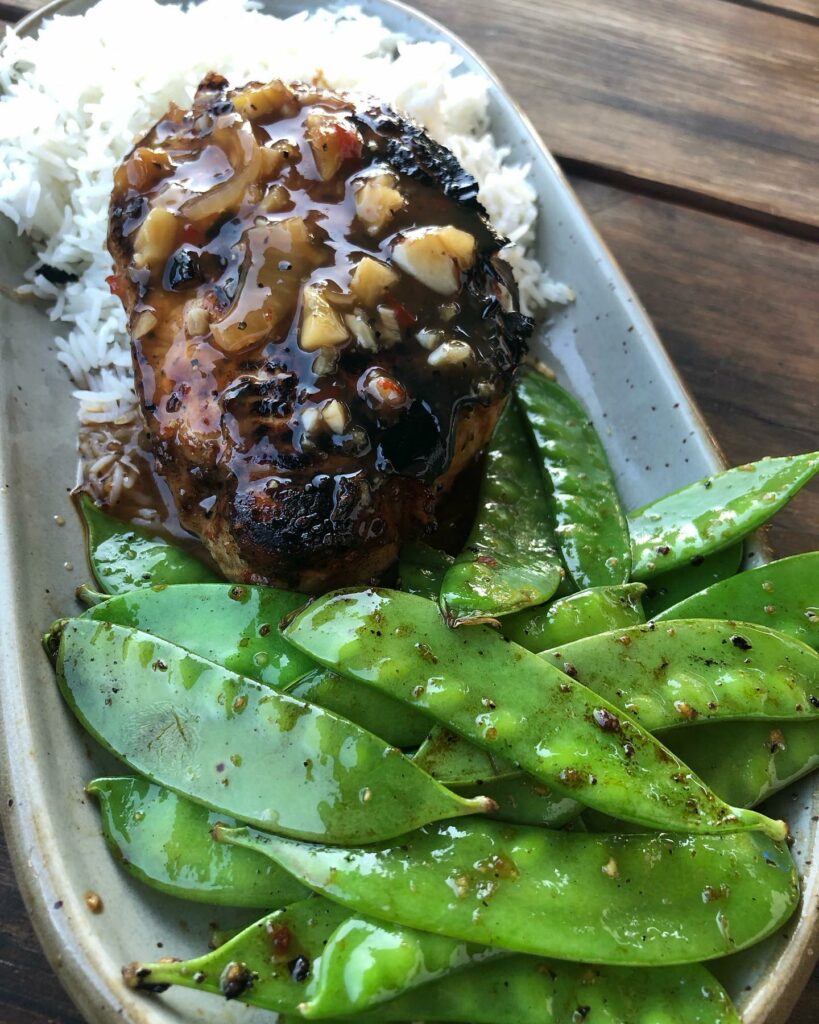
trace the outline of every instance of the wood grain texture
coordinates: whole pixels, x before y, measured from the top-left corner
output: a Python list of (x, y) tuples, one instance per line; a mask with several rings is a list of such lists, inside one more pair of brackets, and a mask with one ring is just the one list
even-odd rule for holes
[[(574, 179), (574, 187), (637, 292), (727, 456), (732, 464), (814, 449), (819, 442), (819, 286), (819, 246), (596, 183)], [(778, 555), (816, 548), (819, 535), (819, 480), (776, 518), (770, 536)]]
[(448, 0), (418, 0), (418, 8), (446, 23), (487, 58), (556, 154), (668, 189), (682, 189), (704, 203), (776, 225), (781, 229), (819, 236), (819, 60), (819, 25), (808, 25), (748, 7), (712, 0), (547, 0), (506, 0), (500, 25), (495, 0), (475, 0), (467, 5), (451, 5)]
[[(819, 220), (816, 126), (819, 40), (819, 0), (568, 0), (508, 0), (502, 10), (485, 0), (457, 7), (444, 0), (419, 0), (418, 6), (447, 23), (477, 48), (510, 87), (552, 147), (591, 175), (627, 183), (631, 191), (577, 178), (573, 182), (608, 244), (630, 278), (731, 462), (816, 447), (819, 418), (819, 247), (738, 221), (756, 219), (795, 233), (814, 234)], [(0, 1020), (5, 1024), (83, 1024), (44, 958), (30, 925), (0, 839)], [(770, 537), (779, 555), (817, 546), (819, 534), (819, 485), (813, 485), (777, 518)], [(819, 970), (796, 1006), (789, 1024), (815, 1024), (819, 1016)], [(40, 0), (0, 0), (0, 24), (40, 5)], [(691, 206), (716, 207), (735, 216), (727, 220)], [(680, 201), (658, 201), (658, 193)]]

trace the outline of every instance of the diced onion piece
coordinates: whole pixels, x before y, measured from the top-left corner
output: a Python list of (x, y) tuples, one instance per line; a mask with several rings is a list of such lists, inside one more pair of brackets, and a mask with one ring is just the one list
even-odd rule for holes
[(324, 294), (326, 285), (309, 285), (304, 289), (302, 322), (299, 337), (299, 342), (302, 349), (309, 352), (325, 347), (337, 346), (347, 340), (349, 336), (347, 328), (340, 314), (333, 309)]
[(151, 310), (145, 310), (139, 314), (134, 321), (130, 331), (132, 338), (137, 340), (143, 337), (155, 328), (158, 322), (157, 316)]
[(422, 347), (430, 351), (437, 347), (443, 339), (443, 331), (427, 328), (423, 328), (416, 333), (416, 338)]
[(311, 147), (318, 172), (323, 180), (331, 180), (346, 159), (360, 155), (363, 143), (359, 133), (349, 120), (328, 112), (309, 114), (306, 120), (306, 137)]
[(258, 207), (259, 211), (267, 213), (274, 213), (279, 212), (292, 205), (291, 195), (286, 188), (280, 184), (274, 184), (259, 202)]
[(173, 213), (162, 207), (154, 207), (139, 228), (135, 237), (133, 263), (138, 268), (155, 268), (159, 263), (163, 265), (175, 247), (177, 230), (177, 220)]
[(386, 347), (390, 347), (401, 340), (401, 328), (395, 310), (388, 306), (384, 305), (377, 306), (378, 323), (379, 325), (378, 332), (382, 346)]
[(281, 325), (287, 323), (295, 311), (301, 282), (322, 260), (322, 250), (313, 244), (304, 219), (292, 216), (284, 220), (255, 226), (247, 231), (248, 265), (242, 288), (228, 313), (210, 327), (215, 341), (223, 351), (237, 352), (271, 335)]
[(189, 337), (205, 336), (208, 333), (210, 325), (210, 315), (206, 307), (199, 300), (192, 300), (186, 305), (184, 315), (184, 325), (186, 333)]
[(368, 233), (373, 235), (378, 233), (404, 204), (404, 198), (395, 187), (397, 180), (393, 174), (379, 174), (368, 177), (354, 195), (357, 217), (366, 227)]
[(137, 147), (131, 154), (123, 166), (116, 171), (116, 182), (118, 187), (123, 189), (127, 186), (141, 193), (148, 191), (163, 177), (173, 171), (173, 166), (167, 153), (161, 150), (156, 150), (146, 147)]
[(293, 102), (295, 98), (293, 93), (282, 81), (277, 79), (256, 88), (249, 88), (233, 97), (233, 105), (238, 113), (251, 120), (268, 116), (272, 114), (279, 114)]
[(393, 260), (401, 268), (431, 289), (443, 295), (451, 295), (458, 291), (460, 284), (460, 273), (473, 265), (476, 253), (476, 242), (472, 235), (452, 226), (415, 229), (405, 233), (395, 244), (393, 250)]
[(450, 340), (444, 342), (429, 355), (427, 359), (428, 364), (435, 368), (461, 365), (474, 359), (474, 352), (468, 343), (458, 340)]
[(351, 289), (359, 300), (368, 306), (374, 307), (388, 289), (398, 281), (398, 274), (385, 264), (366, 255), (356, 266), (350, 281)]
[(329, 399), (322, 407), (322, 418), (329, 429), (335, 434), (343, 434), (349, 421), (349, 414), (347, 408), (342, 402), (337, 399)]
[(378, 345), (372, 328), (364, 315), (363, 311), (357, 309), (351, 314), (344, 315), (344, 321), (350, 331), (355, 339), (359, 347), (366, 351), (375, 352), (378, 350)]
[(262, 152), (253, 135), (249, 125), (244, 124), (240, 129), (230, 128), (214, 131), (213, 143), (222, 148), (234, 172), (227, 180), (188, 200), (181, 208), (186, 217), (192, 220), (203, 220), (223, 213), (238, 206), (250, 186), (256, 182), (262, 170)]

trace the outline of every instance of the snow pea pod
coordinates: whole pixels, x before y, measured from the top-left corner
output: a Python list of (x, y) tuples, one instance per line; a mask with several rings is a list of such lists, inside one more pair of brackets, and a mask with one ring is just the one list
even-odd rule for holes
[(542, 461), (542, 470), (554, 515), (556, 540), (567, 568), (578, 589), (629, 582), (631, 567), (631, 548), (627, 521), (619, 500), (611, 469), (603, 445), (587, 414), (578, 401), (555, 382), (534, 371), (524, 371), (518, 378), (515, 392)]
[(161, 639), (119, 626), (77, 619), (64, 626), (56, 669), (63, 696), (86, 729), (108, 749), (140, 774), (203, 805), (261, 827), (339, 843), (366, 842), (405, 831), (408, 823), (491, 810), (491, 801), (457, 797), (419, 769), (395, 748), (338, 716), (217, 666)]
[(344, 907), (316, 897), (310, 897), (267, 915), (207, 954), (187, 961), (148, 963), (133, 963), (123, 969), (123, 977), (129, 988), (160, 992), (174, 984), (222, 995), (229, 999), (237, 999), (283, 1013), (298, 1013), (298, 1006), (304, 1000), (313, 964), (320, 955), (327, 940), (350, 913)]
[(472, 1024), (578, 1024), (585, 1020), (595, 1024), (742, 1024), (739, 1015), (718, 980), (702, 965), (644, 968), (602, 967), (517, 955), (510, 958), (466, 970), (403, 995), (356, 1017), (358, 1022), (391, 1022), (423, 1020), (429, 1022), (458, 1022), (467, 1020)]
[(409, 593), (419, 595), (431, 600), (438, 600), (444, 576), (454, 562), (454, 557), (445, 552), (419, 542), (410, 542), (402, 546), (399, 563), (399, 576), (402, 590)]
[(728, 801), (737, 806), (752, 807), (796, 780), (819, 768), (819, 721), (752, 722), (730, 722), (706, 725), (700, 730), (679, 730), (665, 737), (669, 746)]
[(214, 905), (271, 909), (308, 896), (309, 892), (289, 875), (266, 859), (247, 851), (215, 843), (209, 834), (218, 822), (226, 823), (225, 816), (211, 811), (143, 778), (127, 776), (95, 779), (85, 789), (99, 801), (103, 833), (114, 856), (130, 874), (146, 884), (173, 896)]
[(418, 746), (429, 727), (424, 717), (383, 695), (365, 701), (359, 688), (342, 683), (339, 676), (317, 669), (314, 662), (283, 641), (277, 628), (281, 619), (305, 602), (306, 596), (272, 588), (221, 583), (190, 585), (158, 586), (115, 596), (85, 612), (81, 617), (135, 628), (166, 640), (244, 676), (272, 686), (346, 717), (398, 747)]
[(757, 623), (790, 635), (819, 651), (819, 552), (810, 552), (778, 560), (717, 583), (658, 614), (657, 620), (683, 618), (732, 618), (740, 621)]
[(705, 556), (734, 544), (762, 525), (789, 501), (819, 470), (819, 451), (796, 456), (765, 459), (721, 472), (675, 491), (631, 513), (628, 518), (632, 544), (633, 578), (643, 580), (686, 564), (694, 557)]
[(330, 593), (296, 614), (283, 631), (286, 639), (324, 665), (402, 700), (493, 753), (511, 760), (561, 794), (628, 820), (671, 831), (711, 832), (762, 828), (777, 838), (784, 838), (786, 827), (752, 811), (731, 809), (634, 720), (555, 667), (482, 625), (461, 632), (448, 629), (434, 604), (419, 597), (385, 589)]
[(616, 586), (590, 588), (561, 598), (543, 606), (517, 613), (504, 619), (501, 626), (504, 635), (532, 652), (538, 652), (584, 637), (645, 622), (640, 600), (646, 587), (638, 582)]
[(445, 575), (441, 585), (440, 604), (442, 612), (450, 625), (491, 621), (520, 609), (540, 604), (553, 595), (566, 573), (553, 542), (546, 494), (537, 461), (528, 441), (525, 425), (515, 404), (509, 401), (502, 413), (489, 444), (479, 494), (477, 516), (465, 546)]
[(282, 641), (277, 627), (282, 618), (306, 602), (303, 595), (273, 588), (222, 583), (206, 583), (149, 587), (115, 596), (83, 613), (82, 618), (129, 627), (154, 635), (246, 677), (276, 688), (285, 688), (316, 667), (314, 662)]
[(149, 587), (156, 584), (217, 582), (221, 576), (187, 551), (143, 527), (127, 524), (109, 515), (99, 508), (87, 494), (81, 494), (77, 502), (86, 533), (88, 556), (93, 574), (101, 589), (109, 594), (119, 594), (135, 588)]
[(481, 794), (492, 798), (498, 807), (488, 815), (494, 819), (518, 824), (552, 828), (559, 828), (576, 819), (584, 807), (573, 799), (558, 794), (533, 777), (519, 773), (512, 777), (504, 777), (477, 784), (457, 786), (457, 791), (466, 797)]
[[(704, 558), (696, 558), (685, 565), (652, 578), (642, 601), (646, 619), (656, 618), (666, 609), (692, 595), (720, 581), (735, 576), (739, 571), (744, 551), (744, 545), (740, 543), (713, 553)], [(722, 618), (742, 618), (733, 613), (725, 616), (712, 616)]]
[(661, 625), (647, 624), (585, 638), (544, 653), (540, 656), (631, 715), (650, 731), (712, 720), (753, 719), (819, 719), (819, 653), (791, 637), (751, 624), (717, 620), (668, 620)]
[[(305, 1001), (299, 1007), (302, 1016), (312, 1020), (355, 1015), (357, 1021), (361, 1012), (426, 985), (439, 978), (451, 979), (452, 972), (460, 972), (471, 965), (511, 955), (505, 951), (413, 929), (389, 922), (376, 920), (363, 915), (353, 915), (340, 924), (328, 940), (315, 966)], [(429, 1010), (430, 1005), (427, 997), (421, 996), (421, 1003)]]
[(412, 709), (385, 694), (358, 686), (339, 674), (323, 668), (316, 668), (285, 688), (290, 695), (332, 711), (380, 737), (390, 744), (400, 748), (416, 747), (423, 742), (429, 731), (429, 719)]
[[(535, 955), (628, 966), (685, 963), (726, 955), (759, 941), (789, 918), (799, 898), (798, 874), (786, 847), (755, 831), (725, 835), (594, 835), (465, 820), (431, 825), (395, 840), (362, 848), (342, 849), (290, 840), (245, 828), (231, 830), (216, 826), (214, 838), (267, 854), (311, 889), (360, 913), (453, 938)], [(639, 894), (662, 894), (662, 898), (635, 898)]]

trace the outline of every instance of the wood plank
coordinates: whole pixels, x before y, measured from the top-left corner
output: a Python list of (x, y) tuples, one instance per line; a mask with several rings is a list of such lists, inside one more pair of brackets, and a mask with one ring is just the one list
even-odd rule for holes
[[(635, 288), (730, 462), (736, 464), (768, 455), (780, 455), (816, 449), (819, 418), (819, 392), (814, 385), (819, 375), (819, 246), (588, 181), (574, 180), (574, 185), (597, 226)], [(778, 516), (770, 534), (776, 550), (782, 555), (815, 548), (819, 537), (819, 480)]]
[(819, 0), (723, 0), (743, 6), (766, 10), (773, 12), (804, 19), (819, 20)]
[(710, 0), (602, 0), (552, 0), (540, 5), (527, 0), (508, 0), (500, 10), (494, 0), (475, 0), (467, 5), (453, 5), (447, 0), (417, 0), (417, 7), (447, 24), (485, 56), (557, 154), (670, 188), (679, 188), (711, 204), (722, 204), (797, 233), (803, 224), (819, 238), (819, 135), (814, 128), (819, 121), (819, 27), (743, 6)]

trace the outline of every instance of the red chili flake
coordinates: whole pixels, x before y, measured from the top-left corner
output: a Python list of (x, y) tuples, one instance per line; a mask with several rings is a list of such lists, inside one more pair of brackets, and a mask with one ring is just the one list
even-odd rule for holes
[(186, 224), (182, 231), (182, 242), (198, 247), (202, 247), (206, 241), (206, 234), (201, 228), (191, 224)]
[(121, 276), (117, 274), (112, 274), (105, 278), (107, 284), (108, 284), (111, 294), (121, 299), (123, 299), (125, 292), (125, 282)]
[(286, 955), (290, 948), (292, 940), (292, 934), (289, 928), (285, 925), (279, 925), (274, 927), (268, 926), (268, 933), (271, 945), (273, 948), (275, 955), (282, 956)]
[(389, 299), (388, 304), (395, 314), (399, 324), (402, 329), (406, 329), (417, 323), (417, 317), (412, 314), (403, 304), (394, 299)]
[(361, 140), (357, 132), (348, 128), (341, 122), (336, 122), (334, 126), (334, 130), (340, 154), (344, 160), (360, 157), (362, 146)]
[(487, 555), (481, 555), (476, 558), (476, 563), (492, 568), (497, 568), (498, 564), (497, 560), (491, 556)]

